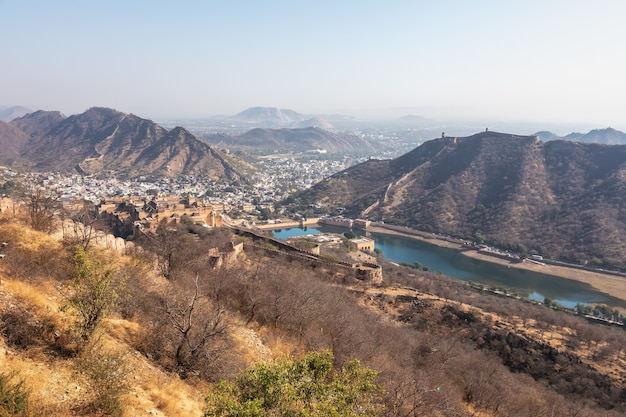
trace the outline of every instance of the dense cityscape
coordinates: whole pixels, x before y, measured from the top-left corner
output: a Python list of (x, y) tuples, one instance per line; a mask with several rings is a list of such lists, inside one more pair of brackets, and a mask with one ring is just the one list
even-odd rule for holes
[(47, 188), (59, 190), (63, 201), (80, 199), (95, 203), (112, 198), (132, 197), (137, 198), (147, 198), (161, 196), (192, 196), (206, 199), (209, 204), (240, 208), (261, 205), (271, 205), (285, 198), (291, 193), (305, 189), (325, 178), (347, 167), (346, 162), (334, 160), (305, 160), (297, 158), (280, 157), (282, 158), (267, 158), (260, 161), (262, 168), (253, 176), (250, 184), (245, 184), (211, 180), (205, 177), (192, 175), (167, 178), (150, 179), (143, 177), (132, 179), (117, 178), (113, 172), (109, 177), (62, 173), (41, 173), (19, 172), (6, 168), (2, 172), (4, 185), (0, 193), (7, 198), (11, 192), (10, 185), (25, 181), (40, 184)]

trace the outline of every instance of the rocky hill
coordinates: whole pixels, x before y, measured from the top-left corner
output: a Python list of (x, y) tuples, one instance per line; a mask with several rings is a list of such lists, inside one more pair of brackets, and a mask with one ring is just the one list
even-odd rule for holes
[(252, 107), (234, 115), (226, 117), (217, 117), (224, 122), (237, 125), (241, 127), (256, 128), (292, 128), (319, 127), (325, 129), (333, 129), (332, 121), (340, 121), (353, 120), (352, 116), (337, 114), (304, 114), (288, 109), (284, 109), (273, 107)]
[(299, 196), (305, 204), (315, 203), (329, 207), (345, 206), (348, 215), (370, 217), (423, 230), (448, 234), (511, 248), (527, 253), (535, 251), (545, 256), (595, 264), (626, 267), (626, 147), (561, 141), (543, 142), (537, 137), (485, 132), (468, 137), (434, 139), (395, 160), (371, 160), (336, 174)]
[(306, 127), (304, 128), (290, 128), (276, 129), (256, 128), (239, 135), (229, 135), (217, 134), (204, 136), (204, 139), (213, 144), (218, 144), (232, 150), (244, 150), (252, 153), (265, 154), (280, 152), (299, 152), (322, 151), (331, 153), (346, 152), (368, 152), (374, 149), (373, 145), (366, 140), (355, 135), (333, 132), (316, 127)]
[(608, 144), (615, 145), (626, 145), (626, 133), (610, 128), (603, 129), (596, 129), (592, 130), (587, 133), (583, 133), (573, 132), (563, 137), (559, 136), (552, 132), (546, 131), (537, 132), (535, 135), (539, 137), (542, 141), (556, 140), (560, 139), (579, 142)]
[(4, 106), (0, 106), (0, 121), (5, 121), (7, 122), (31, 112), (31, 110), (25, 107), (21, 106), (9, 106), (11, 107)]
[(0, 149), (2, 149), (0, 160), (0, 165), (17, 166), (22, 166), (28, 162), (23, 160), (20, 155), (22, 147), (28, 142), (29, 136), (10, 123), (0, 121)]
[(626, 134), (620, 131), (610, 128), (604, 129), (595, 129), (585, 134), (577, 133), (572, 133), (564, 137), (563, 139), (568, 140), (589, 143), (617, 144), (626, 145)]
[[(91, 108), (83, 113), (66, 117), (58, 112), (38, 111), (14, 120), (9, 125), (15, 130), (4, 140), (12, 143), (16, 153), (30, 169), (45, 171), (72, 171), (90, 174), (113, 171), (133, 177), (143, 175), (169, 176), (183, 174), (200, 174), (215, 178), (241, 179), (241, 175), (210, 146), (179, 126), (169, 131), (152, 121), (106, 108)], [(0, 157), (0, 163), (9, 165), (13, 162), (3, 153)]]
[(37, 138), (43, 138), (51, 131), (53, 127), (65, 120), (67, 118), (63, 113), (56, 111), (48, 111), (38, 110), (38, 111), (25, 115), (12, 121), (11, 124), (30, 136)]
[(245, 110), (227, 119), (231, 121), (250, 124), (255, 126), (266, 127), (282, 127), (292, 125), (311, 118), (303, 114), (287, 109), (283, 109), (272, 107), (253, 107)]

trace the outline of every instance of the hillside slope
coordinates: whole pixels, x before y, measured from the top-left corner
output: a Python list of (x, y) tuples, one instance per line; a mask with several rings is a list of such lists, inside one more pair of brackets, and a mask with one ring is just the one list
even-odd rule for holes
[(305, 120), (309, 117), (305, 115), (289, 109), (283, 109), (272, 107), (253, 107), (242, 111), (233, 116), (228, 117), (226, 120), (233, 122), (246, 123), (254, 126), (267, 127), (283, 127), (295, 124)]
[(7, 122), (31, 112), (31, 110), (25, 107), (21, 106), (12, 106), (8, 107), (4, 106), (0, 106), (0, 121), (4, 121)]
[[(169, 131), (149, 120), (105, 108), (91, 108), (83, 113), (66, 117), (57, 112), (35, 112), (13, 121), (11, 125), (28, 135), (31, 139), (26, 142), (22, 140), (17, 146), (21, 158), (27, 161), (31, 169), (42, 171), (54, 171), (77, 172), (91, 174), (113, 171), (133, 177), (141, 175), (170, 176), (182, 174), (206, 175), (211, 178), (243, 179), (242, 175), (220, 156), (216, 150), (184, 129), (179, 127)], [(0, 163), (8, 163), (2, 155)]]
[[(122, 396), (123, 415), (200, 416), (205, 397), (218, 380), (234, 380), (238, 372), (256, 361), (285, 356), (301, 357), (306, 351), (332, 349), (338, 368), (355, 358), (379, 372), (376, 381), (386, 390), (384, 417), (403, 415), (455, 416), (535, 416), (568, 417), (575, 415), (613, 417), (623, 415), (626, 373), (623, 336), (540, 306), (526, 305), (512, 298), (496, 298), (472, 291), (464, 284), (436, 275), (385, 263), (386, 285), (374, 286), (350, 277), (345, 268), (333, 267), (331, 262), (295, 258), (278, 250), (252, 245), (235, 255), (230, 231), (197, 231), (193, 240), (186, 226), (171, 224), (145, 239), (145, 249), (117, 255), (94, 247), (88, 252), (108, 262), (101, 264), (128, 278), (123, 287), (128, 293), (107, 316), (92, 351), (76, 352), (71, 329), (75, 317), (67, 307), (67, 295), (71, 293), (74, 249), (69, 236), (52, 238), (5, 219), (0, 224), (0, 233), (8, 242), (0, 268), (0, 373), (14, 371), (31, 392), (34, 411), (50, 417), (103, 415), (97, 395), (124, 377), (130, 386)], [(223, 247), (229, 261), (216, 268), (208, 262), (207, 248)], [(90, 362), (108, 366), (122, 360), (124, 368), (97, 368), (111, 379), (90, 380)], [(163, 259), (158, 254), (168, 247), (172, 278), (166, 280), (156, 267)]]
[(0, 149), (2, 149), (0, 160), (0, 165), (5, 165), (15, 167), (19, 167), (29, 163), (21, 157), (21, 150), (29, 140), (29, 136), (11, 124), (6, 122), (0, 121)]
[(435, 139), (394, 160), (384, 161), (369, 161), (336, 174), (300, 195), (304, 202), (346, 207), (348, 215), (372, 217), (422, 230), (453, 235), (513, 248), (525, 252), (534, 250), (546, 256), (625, 267), (626, 251), (626, 147), (558, 141), (542, 142), (536, 137), (484, 132), (470, 137)]
[[(53, 417), (104, 415), (97, 395), (122, 378), (129, 382), (129, 390), (122, 393), (124, 416), (200, 416), (205, 397), (219, 380), (234, 380), (240, 371), (257, 362), (285, 356), (302, 357), (305, 352), (332, 350), (338, 370), (355, 358), (378, 373), (376, 381), (386, 392), (383, 417), (406, 415), (451, 416), (490, 416), (615, 417), (624, 414), (626, 368), (623, 331), (615, 332), (543, 306), (526, 304), (512, 297), (496, 297), (472, 290), (468, 285), (438, 275), (383, 262), (384, 283), (375, 285), (357, 278), (352, 269), (325, 259), (293, 256), (260, 235), (243, 237), (229, 229), (209, 229), (180, 222), (161, 223), (158, 228), (136, 234), (134, 242), (117, 253), (99, 247), (97, 240), (89, 241), (89, 258), (98, 260), (89, 271), (92, 278), (105, 268), (107, 277), (119, 277), (105, 290), (114, 288), (124, 294), (108, 311), (96, 336), (83, 350), (73, 330), (81, 318), (68, 302), (78, 289), (77, 272), (85, 272), (75, 255), (80, 252), (74, 244), (86, 242), (68, 232), (54, 237), (30, 230), (8, 213), (1, 213), (0, 229), (5, 257), (0, 262), (0, 372), (15, 372), (31, 392), (35, 414)], [(95, 362), (98, 379), (91, 379)]]
[(321, 151), (330, 153), (347, 152), (353, 153), (357, 152), (366, 153), (374, 149), (373, 145), (366, 140), (355, 135), (331, 132), (318, 127), (309, 127), (300, 128), (285, 128), (279, 129), (255, 128), (238, 135), (227, 135), (219, 134), (205, 135), (204, 139), (213, 144), (225, 147), (232, 150), (242, 150), (257, 154), (264, 154)]

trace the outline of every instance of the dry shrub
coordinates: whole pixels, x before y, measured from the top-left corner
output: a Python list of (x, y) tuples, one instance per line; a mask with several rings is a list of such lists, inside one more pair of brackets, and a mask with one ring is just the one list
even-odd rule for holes
[(2, 372), (0, 375), (0, 416), (29, 416), (29, 392), (24, 386), (24, 382), (18, 379), (17, 375), (14, 373), (6, 373)]
[(43, 310), (41, 305), (30, 301), (36, 299), (34, 289), (29, 286), (14, 282), (8, 286), (18, 291), (9, 300), (4, 301), (4, 308), (0, 308), (0, 332), (4, 337), (8, 346), (19, 349), (25, 350), (36, 347), (47, 346), (57, 349), (62, 327), (59, 323), (58, 316), (47, 310)]
[[(68, 367), (71, 361), (61, 360), (55, 360), (53, 356), (43, 356), (37, 352), (25, 356), (22, 352), (14, 351), (6, 355), (7, 360), (0, 359), (0, 367), (4, 373), (17, 375), (16, 381), (20, 380), (24, 381), (22, 387), (29, 392), (29, 398), (28, 413), (24, 416), (51, 417), (64, 417), (77, 414), (70, 409), (81, 402), (84, 392), (79, 389), (82, 383)], [(0, 416), (8, 415), (0, 412)]]
[(23, 349), (27, 349), (33, 346), (41, 343), (42, 329), (43, 325), (37, 321), (31, 312), (20, 306), (12, 306), (12, 307), (0, 313), (0, 332), (5, 338), (7, 345), (13, 347)]
[(123, 396), (127, 394), (130, 389), (128, 378), (130, 370), (126, 360), (120, 353), (97, 346), (91, 349), (86, 349), (76, 364), (80, 373), (84, 375), (94, 395), (94, 399), (91, 405), (94, 409), (105, 413), (105, 415), (115, 417), (121, 417), (124, 412)]
[(204, 402), (201, 392), (205, 392), (209, 389), (203, 381), (194, 381), (193, 385), (197, 387), (198, 392), (191, 392), (188, 385), (178, 379), (169, 377), (171, 378), (162, 378), (152, 379), (150, 385), (145, 388), (151, 400), (160, 411), (165, 415), (173, 417), (183, 417), (200, 415)]

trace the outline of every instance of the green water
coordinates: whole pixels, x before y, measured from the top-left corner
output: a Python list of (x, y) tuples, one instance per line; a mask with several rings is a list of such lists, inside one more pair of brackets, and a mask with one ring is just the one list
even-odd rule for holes
[[(478, 282), (486, 285), (507, 288), (523, 296), (542, 301), (547, 297), (566, 307), (573, 308), (577, 304), (606, 304), (612, 307), (626, 307), (626, 302), (596, 290), (586, 283), (554, 276), (483, 261), (465, 256), (457, 250), (441, 247), (424, 242), (399, 236), (375, 233), (368, 234), (368, 236), (375, 239), (375, 247), (381, 250), (384, 257), (394, 262), (413, 264), (417, 261), (430, 269), (461, 280)], [(272, 231), (276, 238), (285, 240), (289, 237), (326, 232), (344, 233), (347, 229), (325, 226), (317, 226), (313, 228), (276, 229)], [(353, 230), (357, 235), (359, 230)]]

